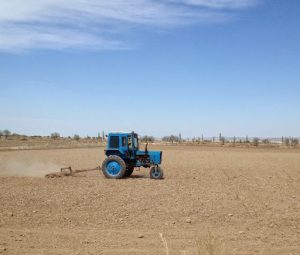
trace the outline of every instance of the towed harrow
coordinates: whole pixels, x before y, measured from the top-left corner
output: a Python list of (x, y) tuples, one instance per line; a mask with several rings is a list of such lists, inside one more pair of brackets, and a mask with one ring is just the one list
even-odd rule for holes
[(65, 177), (71, 176), (72, 177), (76, 176), (76, 174), (87, 172), (101, 170), (101, 167), (99, 166), (94, 168), (88, 169), (83, 169), (73, 170), (71, 166), (67, 167), (64, 167), (60, 169), (60, 172), (56, 172), (50, 173), (45, 175), (46, 178), (50, 178)]

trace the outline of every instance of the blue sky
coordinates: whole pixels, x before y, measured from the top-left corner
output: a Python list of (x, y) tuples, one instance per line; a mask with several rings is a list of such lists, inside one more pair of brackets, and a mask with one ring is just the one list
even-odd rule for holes
[(217, 136), (219, 132), (226, 136), (257, 136), (261, 137), (288, 136), (299, 136), (300, 124), (300, 0), (165, 0), (161, 1), (149, 0), (100, 1), (84, 0), (12, 0), (0, 3), (0, 130), (6, 128), (19, 133), (47, 135), (55, 131), (65, 135), (75, 134), (96, 136), (98, 131), (135, 131), (144, 134), (159, 136), (182, 133), (183, 137), (206, 136)]

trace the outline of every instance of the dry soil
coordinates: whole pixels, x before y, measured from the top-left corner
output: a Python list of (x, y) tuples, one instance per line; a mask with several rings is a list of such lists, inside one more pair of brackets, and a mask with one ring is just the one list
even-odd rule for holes
[(150, 147), (149, 149), (163, 149), (163, 167), (166, 179), (158, 181), (149, 179), (148, 170), (135, 171), (131, 178), (116, 180), (105, 179), (98, 171), (80, 174), (76, 177), (70, 177), (47, 179), (42, 177), (47, 173), (56, 171), (61, 167), (70, 165), (75, 169), (92, 168), (100, 164), (104, 157), (103, 148), (83, 149), (40, 150), (0, 152), (0, 253), (7, 254), (166, 254), (242, 254), (300, 254), (300, 150), (267, 149), (210, 148), (186, 146)]

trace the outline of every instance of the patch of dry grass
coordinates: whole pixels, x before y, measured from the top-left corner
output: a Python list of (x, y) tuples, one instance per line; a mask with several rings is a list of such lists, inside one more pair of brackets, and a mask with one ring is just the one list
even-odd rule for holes
[(196, 239), (197, 251), (197, 255), (223, 255), (228, 254), (228, 253), (224, 244), (220, 239), (215, 236), (209, 231), (205, 234), (199, 235)]

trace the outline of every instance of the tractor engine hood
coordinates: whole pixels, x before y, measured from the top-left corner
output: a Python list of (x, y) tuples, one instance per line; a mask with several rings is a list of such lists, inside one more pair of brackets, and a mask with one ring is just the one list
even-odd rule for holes
[(156, 165), (157, 165), (161, 164), (162, 160), (162, 151), (148, 151), (147, 153), (144, 151), (140, 151), (140, 150), (136, 152), (137, 157), (139, 155), (143, 156), (141, 155), (148, 155), (149, 157), (149, 161), (150, 159), (151, 164)]

